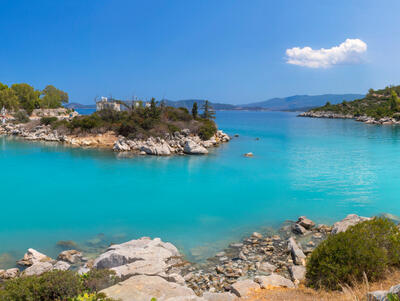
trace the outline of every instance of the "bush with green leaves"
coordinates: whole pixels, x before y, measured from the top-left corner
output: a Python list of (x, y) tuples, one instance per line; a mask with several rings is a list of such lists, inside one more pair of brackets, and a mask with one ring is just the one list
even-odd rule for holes
[(376, 281), (383, 277), (388, 268), (400, 265), (400, 231), (392, 221), (382, 218), (374, 218), (374, 219), (360, 223), (347, 229), (347, 231), (330, 236), (317, 247), (312, 253), (307, 263), (306, 279), (309, 286), (315, 288), (336, 289), (340, 289), (342, 285), (350, 285), (363, 280), (364, 274), (371, 281)]
[(211, 138), (217, 131), (217, 128), (214, 122), (214, 121), (208, 119), (205, 119), (201, 120), (202, 124), (199, 128), (198, 133), (199, 137), (203, 140), (207, 140)]
[(56, 117), (42, 117), (40, 120), (40, 124), (45, 125), (50, 125), (58, 121), (58, 118)]
[(81, 278), (85, 291), (92, 293), (97, 292), (101, 290), (111, 286), (115, 284), (121, 280), (121, 278), (116, 276), (116, 272), (111, 270), (105, 269), (92, 269), (87, 273), (82, 275)]
[(21, 111), (16, 112), (14, 116), (16, 122), (19, 123), (26, 123), (30, 121), (28, 114), (24, 111), (20, 110)]

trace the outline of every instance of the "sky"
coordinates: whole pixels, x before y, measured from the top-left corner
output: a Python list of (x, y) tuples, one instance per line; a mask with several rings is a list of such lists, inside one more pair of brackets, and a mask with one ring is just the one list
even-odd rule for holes
[(121, 99), (130, 99), (134, 96), (144, 99), (208, 99), (214, 102), (240, 104), (299, 94), (352, 93), (366, 93), (369, 88), (381, 88), (391, 84), (400, 84), (400, 0), (304, 0), (300, 1), (288, 0), (122, 0), (115, 1), (107, 0), (40, 0), (36, 1), (2, 0), (0, 11), (0, 82), (8, 84), (26, 82), (41, 90), (49, 83), (67, 92), (71, 102), (92, 103), (97, 96), (111, 96)]

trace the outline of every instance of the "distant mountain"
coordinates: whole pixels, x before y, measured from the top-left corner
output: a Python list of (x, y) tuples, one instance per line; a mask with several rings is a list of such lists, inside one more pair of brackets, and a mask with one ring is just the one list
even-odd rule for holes
[[(164, 100), (167, 106), (178, 107), (184, 107), (190, 110), (195, 102), (197, 102), (199, 109), (201, 109), (205, 102), (205, 100), (197, 99), (180, 100), (176, 101), (168, 100), (166, 99)], [(210, 102), (210, 105), (216, 110), (233, 110), (237, 107), (235, 105), (219, 103), (214, 103)]]
[(241, 108), (258, 108), (276, 111), (285, 111), (300, 110), (306, 108), (311, 109), (309, 108), (318, 107), (324, 105), (328, 102), (332, 104), (336, 104), (340, 103), (344, 100), (349, 101), (365, 97), (365, 95), (359, 94), (326, 94), (322, 95), (298, 95), (282, 98), (274, 98), (264, 101), (247, 104), (239, 106)]
[(95, 109), (96, 107), (96, 105), (95, 104), (89, 105), (82, 104), (78, 103), (67, 103), (69, 104), (65, 104), (64, 107), (70, 109)]

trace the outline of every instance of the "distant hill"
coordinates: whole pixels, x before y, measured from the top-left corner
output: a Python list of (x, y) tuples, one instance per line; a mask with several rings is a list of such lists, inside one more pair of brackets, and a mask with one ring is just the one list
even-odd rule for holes
[[(163, 100), (165, 101), (167, 106), (178, 107), (184, 107), (190, 110), (192, 107), (194, 102), (197, 102), (199, 108), (201, 109), (205, 102), (205, 100), (197, 99), (180, 100), (176, 101), (168, 100)], [(232, 110), (236, 108), (236, 106), (234, 105), (229, 104), (217, 103), (210, 102), (210, 105), (216, 110)]]
[(95, 104), (89, 105), (82, 104), (78, 103), (68, 103), (64, 105), (65, 108), (72, 109), (95, 109), (96, 107), (96, 105)]
[(324, 105), (328, 102), (335, 104), (340, 103), (344, 100), (349, 101), (365, 97), (365, 95), (359, 94), (326, 94), (322, 95), (298, 95), (282, 98), (274, 98), (264, 101), (247, 104), (239, 106), (242, 108), (251, 108), (256, 107), (276, 111), (285, 111), (300, 110), (306, 108), (311, 109), (309, 108), (318, 107)]

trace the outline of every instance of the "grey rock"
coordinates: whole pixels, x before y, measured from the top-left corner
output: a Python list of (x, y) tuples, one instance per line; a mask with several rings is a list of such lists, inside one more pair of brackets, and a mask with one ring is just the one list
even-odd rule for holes
[(53, 265), (49, 262), (37, 262), (23, 271), (22, 274), (23, 276), (27, 276), (40, 275), (53, 269)]
[(239, 297), (244, 297), (253, 291), (260, 288), (260, 285), (252, 280), (251, 279), (248, 279), (244, 280), (240, 280), (232, 284), (230, 289), (232, 293)]
[(82, 257), (82, 253), (76, 250), (65, 250), (58, 255), (58, 259), (72, 264), (76, 263), (80, 261)]
[(347, 217), (340, 221), (335, 223), (332, 230), (332, 234), (335, 234), (346, 231), (348, 228), (349, 227), (357, 224), (364, 221), (370, 220), (371, 218), (366, 217), (362, 217), (355, 214), (349, 214)]
[(17, 261), (17, 265), (18, 264), (22, 266), (31, 266), (36, 263), (43, 262), (49, 262), (53, 260), (49, 257), (35, 250), (36, 249), (29, 248), (27, 252), (21, 260)]
[(308, 233), (307, 229), (306, 229), (301, 225), (297, 223), (296, 223), (294, 224), (293, 224), (292, 228), (292, 232), (296, 234), (304, 235)]
[(281, 287), (294, 288), (295, 286), (293, 282), (292, 281), (277, 274), (271, 274), (273, 275), (265, 276), (259, 276), (255, 277), (255, 281), (260, 284), (261, 288), (266, 289), (268, 289), (276, 287)]
[(315, 226), (315, 223), (306, 217), (305, 216), (301, 216), (297, 219), (299, 220), (296, 222), (306, 229), (309, 230)]
[(55, 263), (53, 267), (54, 270), (59, 270), (63, 271), (68, 270), (71, 266), (70, 264), (64, 261), (59, 261)]
[(277, 268), (276, 266), (271, 264), (272, 263), (267, 262), (263, 262), (261, 263), (260, 264), (259, 271), (265, 273), (270, 274), (274, 272)]
[(187, 140), (185, 143), (184, 148), (184, 153), (189, 154), (198, 154), (196, 155), (208, 154), (208, 150), (204, 147), (191, 140)]
[(293, 265), (289, 267), (289, 272), (293, 281), (296, 283), (302, 282), (305, 278), (306, 270), (305, 266), (295, 265)]
[(367, 301), (388, 301), (387, 297), (386, 297), (388, 292), (386, 291), (382, 291), (376, 291), (367, 293)]
[(233, 294), (228, 292), (222, 293), (205, 292), (203, 295), (203, 298), (207, 301), (233, 301), (238, 300), (237, 296)]
[(6, 270), (1, 273), (0, 274), (0, 279), (4, 279), (4, 280), (16, 278), (20, 273), (20, 270), (17, 268), (11, 268)]
[(296, 265), (305, 265), (305, 260), (306, 256), (297, 244), (294, 238), (292, 237), (288, 239), (288, 249), (290, 252), (293, 260)]
[[(109, 297), (123, 301), (148, 301), (155, 297), (158, 301), (167, 300), (196, 300), (196, 296), (190, 288), (175, 283), (169, 282), (158, 276), (150, 276), (140, 275), (138, 276), (134, 276), (124, 281), (101, 291)], [(188, 298), (186, 299), (177, 299), (179, 298)]]

